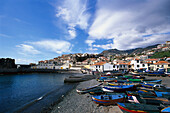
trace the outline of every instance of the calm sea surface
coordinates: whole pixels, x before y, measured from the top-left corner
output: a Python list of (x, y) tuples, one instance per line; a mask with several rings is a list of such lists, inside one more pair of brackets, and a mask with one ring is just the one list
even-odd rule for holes
[(0, 111), (1, 113), (8, 112), (20, 111), (21, 112), (28, 112), (32, 113), (35, 112), (41, 112), (43, 108), (48, 107), (51, 103), (55, 102), (55, 101), (69, 90), (73, 88), (76, 85), (70, 84), (64, 84), (64, 78), (69, 76), (71, 74), (56, 74), (52, 73), (54, 74), (30, 74), (10, 75), (0, 75)]

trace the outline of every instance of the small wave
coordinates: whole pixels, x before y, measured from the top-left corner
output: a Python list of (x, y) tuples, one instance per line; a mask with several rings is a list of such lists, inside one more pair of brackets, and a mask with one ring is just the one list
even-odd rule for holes
[(44, 99), (43, 98), (43, 96), (42, 96), (37, 99), (38, 100)]

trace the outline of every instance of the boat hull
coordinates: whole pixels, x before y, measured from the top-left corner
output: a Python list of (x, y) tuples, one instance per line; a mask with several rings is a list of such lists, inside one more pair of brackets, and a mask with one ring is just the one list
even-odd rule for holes
[(122, 86), (106, 86), (102, 87), (102, 90), (106, 92), (119, 92), (132, 91), (136, 89), (137, 88), (133, 85), (123, 85), (125, 86), (120, 87)]
[(93, 99), (94, 103), (102, 105), (112, 105), (117, 103), (118, 102), (124, 102), (125, 100), (125, 95), (123, 94), (115, 94), (111, 95), (102, 95), (92, 96), (92, 101)]
[(159, 113), (160, 111), (157, 107), (157, 106), (142, 104), (128, 103), (117, 103), (118, 107), (122, 110), (123, 113)]

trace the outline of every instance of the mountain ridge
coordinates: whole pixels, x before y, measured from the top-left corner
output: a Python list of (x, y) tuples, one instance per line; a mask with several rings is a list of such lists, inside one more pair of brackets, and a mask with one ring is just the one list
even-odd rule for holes
[(156, 44), (154, 45), (148, 46), (144, 48), (138, 48), (126, 50), (122, 50), (114, 49), (105, 50), (99, 54), (105, 56), (112, 55), (121, 54), (119, 55), (126, 54), (135, 54), (133, 53), (137, 54), (142, 53), (144, 51), (151, 50), (149, 49), (155, 48), (160, 44)]

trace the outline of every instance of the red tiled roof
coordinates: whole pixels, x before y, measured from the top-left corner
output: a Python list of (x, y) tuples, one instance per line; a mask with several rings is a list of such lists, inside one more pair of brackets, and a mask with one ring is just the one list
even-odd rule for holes
[(156, 65), (161, 64), (168, 64), (168, 62), (166, 61), (159, 61), (157, 63), (153, 63)]
[(134, 58), (134, 60), (140, 60), (138, 58)]
[(131, 61), (126, 64), (131, 65)]
[(92, 65), (103, 65), (107, 62), (99, 62), (95, 64)]
[(147, 59), (144, 61), (156, 61), (160, 59), (158, 59)]
[(128, 65), (128, 63), (121, 62), (121, 63), (118, 64)]

